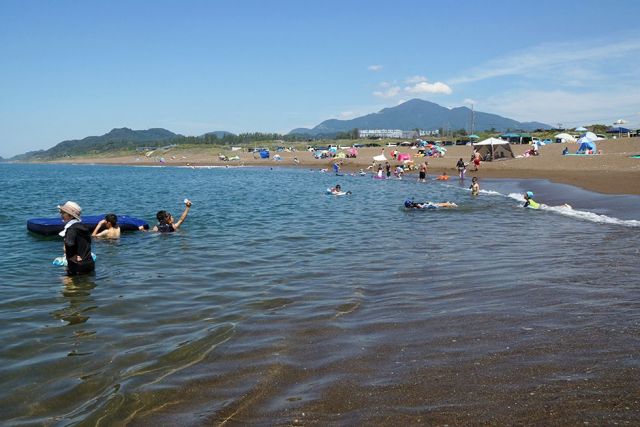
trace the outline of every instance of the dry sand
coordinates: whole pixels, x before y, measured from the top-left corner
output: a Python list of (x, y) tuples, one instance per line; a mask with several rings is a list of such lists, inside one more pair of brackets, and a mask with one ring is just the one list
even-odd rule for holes
[[(572, 154), (577, 150), (577, 143), (553, 144), (541, 147), (539, 156), (481, 163), (479, 171), (473, 172), (473, 164), (468, 169), (468, 176), (499, 178), (533, 178), (548, 179), (554, 182), (569, 184), (597, 192), (613, 194), (640, 194), (640, 159), (630, 158), (631, 155), (640, 155), (640, 137), (598, 141), (597, 146), (601, 154), (589, 156), (562, 156), (561, 152), (566, 146)], [(161, 153), (156, 153), (148, 157), (143, 154), (115, 155), (110, 156), (71, 158), (58, 162), (65, 163), (83, 163), (137, 165), (212, 166), (294, 166), (318, 169), (325, 168), (330, 169), (334, 159), (314, 159), (311, 153), (306, 151), (280, 152), (281, 160), (255, 158), (254, 153), (224, 151), (217, 147), (204, 147), (198, 148), (186, 148), (176, 147)], [(440, 174), (445, 170), (450, 175), (457, 175), (455, 165), (459, 158), (469, 161), (473, 148), (466, 146), (448, 146), (446, 156), (442, 158), (427, 158), (429, 175)], [(392, 148), (360, 148), (358, 157), (343, 159), (343, 170), (354, 171), (365, 169), (372, 164), (372, 157), (383, 153), (390, 160)], [(414, 156), (417, 151), (406, 147), (397, 147), (400, 153), (410, 153), (416, 165), (426, 159)], [(511, 145), (516, 156), (520, 155), (531, 147), (527, 145)], [(239, 161), (222, 161), (217, 158), (219, 154), (241, 157)], [(158, 162), (160, 157), (164, 159), (163, 163)], [(294, 158), (298, 159), (300, 163), (294, 163)], [(391, 160), (392, 165), (398, 163)]]

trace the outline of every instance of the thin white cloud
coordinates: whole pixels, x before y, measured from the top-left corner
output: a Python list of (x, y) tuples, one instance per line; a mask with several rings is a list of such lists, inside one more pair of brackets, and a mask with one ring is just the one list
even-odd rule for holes
[(515, 76), (519, 75), (534, 76), (544, 75), (549, 77), (560, 73), (564, 81), (575, 84), (583, 80), (591, 80), (603, 76), (599, 72), (594, 70), (593, 66), (605, 61), (616, 60), (640, 54), (640, 39), (633, 37), (627, 40), (617, 41), (605, 40), (593, 41), (589, 44), (583, 43), (560, 43), (539, 45), (523, 51), (502, 57), (492, 59), (476, 67), (472, 68), (465, 73), (447, 81), (451, 84), (457, 84), (468, 83), (506, 76)]
[(404, 90), (406, 93), (413, 94), (452, 94), (452, 89), (448, 85), (442, 82), (429, 83), (425, 81), (423, 81), (411, 86), (405, 87)]
[(373, 64), (375, 65), (370, 65), (367, 69), (374, 72), (381, 71), (383, 68), (383, 66), (379, 64)]
[(392, 86), (387, 89), (382, 91), (376, 91), (372, 94), (377, 97), (382, 98), (391, 98), (395, 97), (399, 95), (401, 91), (401, 88), (397, 86)]
[(637, 111), (638, 101), (637, 93), (630, 88), (622, 88), (613, 92), (608, 90), (586, 93), (575, 93), (564, 90), (538, 91), (515, 91), (492, 96), (482, 101), (483, 111), (497, 114), (521, 121), (539, 121), (553, 125), (560, 123), (566, 126), (570, 126), (596, 123), (610, 125), (617, 119), (621, 117), (633, 117), (633, 111)]
[(355, 117), (359, 115), (356, 112), (352, 111), (343, 111), (345, 112), (340, 112), (338, 116), (340, 120), (341, 119), (350, 119)]
[(479, 103), (475, 100), (470, 98), (465, 98), (462, 102), (462, 103), (467, 105), (470, 104), (475, 104)]
[(406, 79), (405, 78), (405, 83), (408, 84), (415, 84), (428, 81), (427, 80), (427, 78), (423, 76), (415, 75), (417, 76), (412, 76)]

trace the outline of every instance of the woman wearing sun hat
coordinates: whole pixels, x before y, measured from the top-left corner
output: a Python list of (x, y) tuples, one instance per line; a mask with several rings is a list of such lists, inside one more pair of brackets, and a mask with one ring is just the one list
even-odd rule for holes
[(91, 273), (95, 270), (95, 264), (91, 252), (91, 229), (81, 222), (81, 215), (82, 209), (76, 202), (68, 201), (65, 204), (57, 206), (65, 226), (63, 230), (59, 233), (64, 239), (64, 244), (65, 256), (67, 260), (67, 273), (70, 275), (75, 275)]

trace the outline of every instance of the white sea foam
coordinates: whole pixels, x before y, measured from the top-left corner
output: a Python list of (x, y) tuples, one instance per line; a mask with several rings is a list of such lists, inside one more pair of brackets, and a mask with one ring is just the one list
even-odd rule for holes
[(494, 195), (502, 195), (502, 193), (496, 191), (490, 190), (485, 190), (481, 189), (480, 192), (481, 194)]
[[(624, 220), (610, 216), (597, 214), (592, 212), (574, 209), (569, 205), (553, 206), (549, 206), (541, 203), (540, 210), (550, 212), (577, 219), (603, 224), (610, 224), (631, 227), (640, 227), (640, 220)], [(506, 197), (516, 200), (521, 203), (525, 202), (523, 195), (518, 193), (511, 193)]]

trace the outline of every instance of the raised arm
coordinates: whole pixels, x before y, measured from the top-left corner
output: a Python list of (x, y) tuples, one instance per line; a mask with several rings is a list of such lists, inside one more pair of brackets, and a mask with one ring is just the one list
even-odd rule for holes
[(104, 219), (100, 221), (99, 221), (92, 233), (91, 236), (94, 237), (100, 237), (105, 234), (107, 230), (105, 230), (101, 233), (99, 233), (99, 229), (100, 230), (102, 226), (106, 224), (106, 220)]
[(174, 230), (176, 230), (179, 228), (186, 218), (192, 204), (191, 201), (187, 200), (185, 202), (185, 209), (177, 222), (173, 224)]

